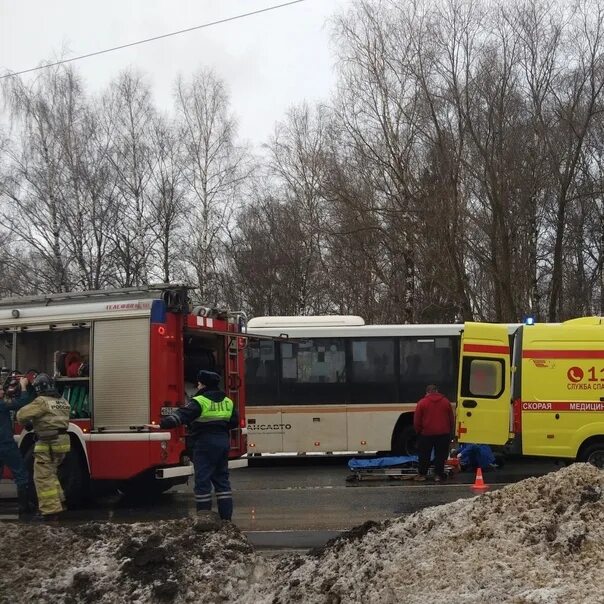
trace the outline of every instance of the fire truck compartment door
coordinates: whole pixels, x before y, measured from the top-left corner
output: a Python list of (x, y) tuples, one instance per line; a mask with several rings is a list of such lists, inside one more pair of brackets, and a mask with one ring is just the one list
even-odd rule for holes
[(511, 409), (510, 384), (510, 349), (507, 326), (477, 323), (466, 323), (462, 334), (460, 372), (458, 383), (457, 410), (457, 434), (460, 442), (480, 444), (501, 445), (505, 444), (509, 437), (509, 425)]
[(94, 429), (105, 428), (120, 428), (143, 425), (149, 422), (149, 363), (150, 327), (148, 318), (126, 318), (117, 320), (95, 321), (93, 328), (93, 361), (92, 365), (93, 389), (93, 409)]

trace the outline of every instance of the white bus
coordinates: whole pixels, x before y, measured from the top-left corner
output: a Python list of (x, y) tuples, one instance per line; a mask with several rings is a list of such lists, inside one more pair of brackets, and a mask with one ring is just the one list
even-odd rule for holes
[(375, 451), (409, 454), (415, 452), (415, 433), (413, 429), (413, 413), (416, 402), (424, 395), (426, 385), (434, 383), (451, 401), (455, 402), (460, 335), (464, 325), (365, 325), (364, 320), (356, 316), (311, 316), (305, 317), (260, 317), (249, 320), (247, 329), (248, 335), (270, 336), (281, 340), (262, 339), (249, 341), (246, 358), (248, 454), (289, 452), (302, 453), (314, 452)]

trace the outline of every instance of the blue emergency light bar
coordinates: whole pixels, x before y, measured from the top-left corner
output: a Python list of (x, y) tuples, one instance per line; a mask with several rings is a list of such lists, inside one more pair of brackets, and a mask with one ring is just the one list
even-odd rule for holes
[(166, 323), (166, 311), (167, 313), (166, 305), (163, 300), (157, 299), (152, 301), (150, 322), (153, 324), (162, 323)]

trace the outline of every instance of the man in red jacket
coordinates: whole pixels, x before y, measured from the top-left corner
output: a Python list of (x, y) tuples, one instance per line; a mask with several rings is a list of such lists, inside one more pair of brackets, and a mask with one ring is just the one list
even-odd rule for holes
[(435, 481), (439, 482), (445, 477), (444, 470), (444, 465), (448, 455), (450, 441), (454, 431), (455, 421), (450, 401), (443, 395), (439, 393), (436, 385), (428, 385), (426, 389), (426, 396), (417, 403), (414, 415), (414, 428), (418, 436), (417, 443), (419, 462), (418, 475), (414, 480), (425, 481), (432, 451), (434, 448)]

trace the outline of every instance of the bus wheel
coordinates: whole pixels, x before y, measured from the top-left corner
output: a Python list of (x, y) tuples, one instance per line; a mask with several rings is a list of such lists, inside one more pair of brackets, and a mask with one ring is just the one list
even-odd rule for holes
[(599, 440), (589, 444), (581, 453), (579, 457), (579, 461), (583, 461), (591, 464), (601, 469), (604, 469), (604, 440)]
[(392, 445), (392, 454), (395, 455), (400, 456), (417, 455), (417, 445), (416, 447), (417, 436), (412, 425), (408, 424), (400, 427), (393, 438)]

